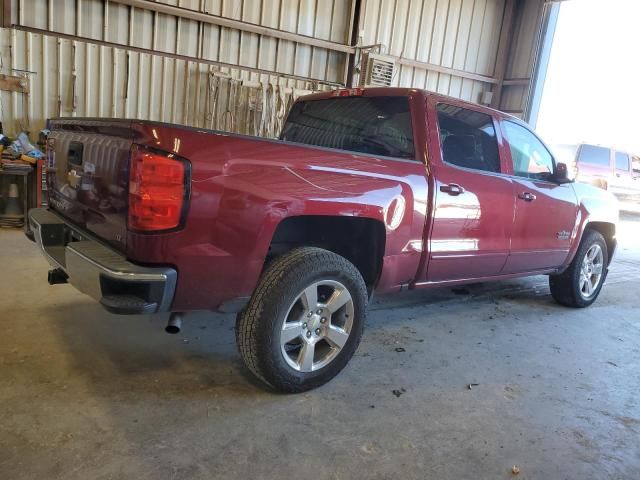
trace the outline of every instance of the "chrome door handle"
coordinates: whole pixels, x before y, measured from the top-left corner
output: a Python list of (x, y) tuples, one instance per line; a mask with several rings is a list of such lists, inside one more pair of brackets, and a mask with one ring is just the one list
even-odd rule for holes
[(536, 198), (537, 197), (533, 194), (529, 192), (524, 192), (520, 194), (519, 193), (518, 198), (528, 202), (531, 202), (535, 200)]
[(446, 185), (441, 185), (440, 187), (440, 191), (448, 194), (454, 196), (460, 195), (461, 194), (465, 192), (464, 188), (457, 184), (453, 183)]

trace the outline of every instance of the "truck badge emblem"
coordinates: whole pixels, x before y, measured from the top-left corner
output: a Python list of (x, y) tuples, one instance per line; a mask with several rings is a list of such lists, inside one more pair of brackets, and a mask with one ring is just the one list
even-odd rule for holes
[(570, 232), (564, 230), (557, 233), (557, 238), (560, 240), (568, 240), (570, 237)]

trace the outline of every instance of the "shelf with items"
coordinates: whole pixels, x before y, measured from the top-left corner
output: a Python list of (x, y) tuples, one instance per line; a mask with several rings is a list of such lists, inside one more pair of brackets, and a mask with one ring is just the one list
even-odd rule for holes
[[(36, 190), (31, 182), (35, 179), (30, 174), (34, 171), (34, 167), (44, 156), (41, 150), (31, 144), (27, 133), (23, 132), (14, 139), (3, 136), (0, 123), (0, 227), (19, 227), (24, 226), (27, 231), (26, 217), (30, 205), (34, 204), (31, 196)], [(21, 182), (18, 177), (23, 177)]]

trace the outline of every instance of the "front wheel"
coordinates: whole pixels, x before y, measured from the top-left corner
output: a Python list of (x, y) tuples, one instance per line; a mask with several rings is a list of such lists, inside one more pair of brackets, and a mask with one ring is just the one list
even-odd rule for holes
[(604, 237), (598, 232), (594, 230), (588, 230), (584, 235), (574, 259), (566, 271), (558, 275), (550, 275), (549, 279), (551, 294), (556, 301), (563, 305), (576, 308), (583, 308), (592, 304), (598, 296), (602, 288), (606, 276), (608, 261), (608, 254), (607, 247)]
[(353, 264), (339, 255), (317, 248), (306, 247), (296, 249), (274, 260), (264, 273), (246, 309), (238, 317), (236, 325), (236, 340), (241, 355), (246, 365), (257, 377), (277, 390), (292, 393), (305, 391), (326, 383), (339, 373), (352, 357), (359, 344), (365, 323), (367, 304), (367, 290), (361, 274)]

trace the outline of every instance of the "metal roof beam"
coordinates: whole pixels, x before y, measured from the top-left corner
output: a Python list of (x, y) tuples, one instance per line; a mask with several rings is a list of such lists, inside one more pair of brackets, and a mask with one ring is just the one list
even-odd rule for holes
[(116, 3), (173, 16), (200, 22), (270, 37), (343, 53), (350, 54), (355, 53), (355, 48), (349, 45), (316, 38), (309, 36), (268, 27), (252, 23), (219, 16), (201, 12), (183, 7), (176, 6), (153, 2), (148, 0), (110, 0), (111, 3)]

